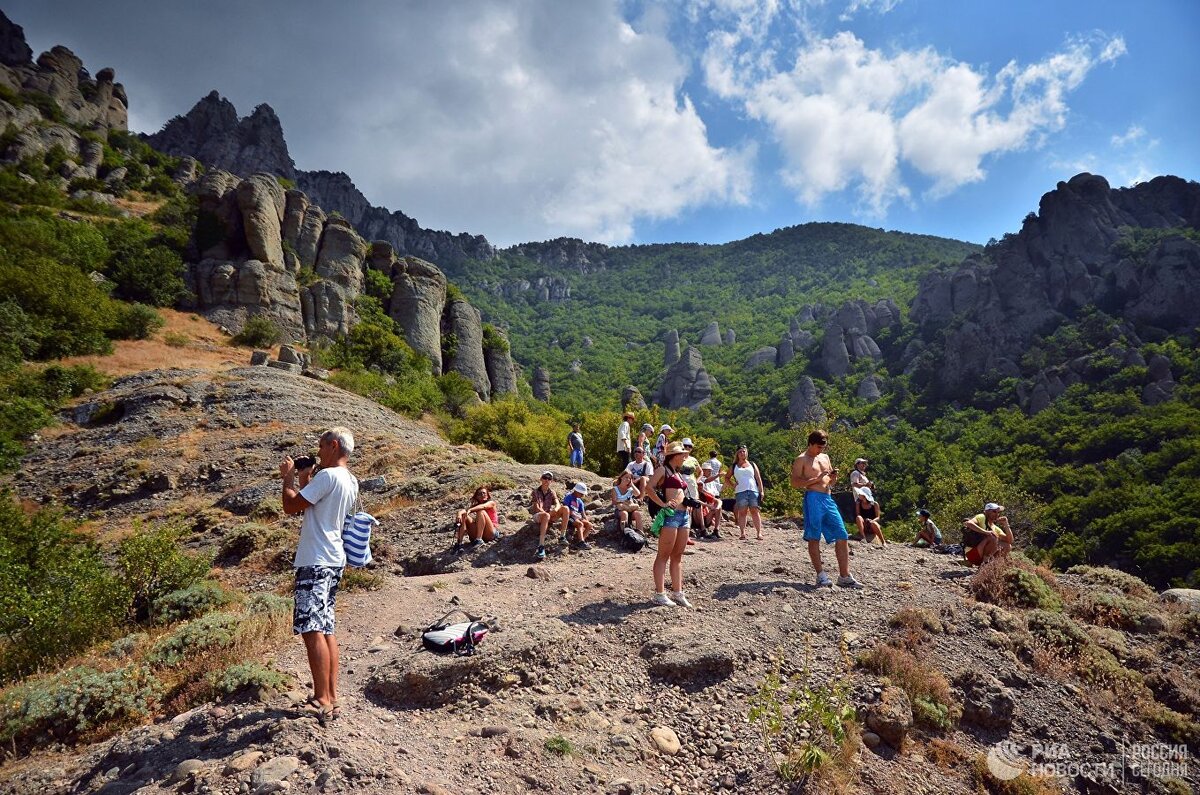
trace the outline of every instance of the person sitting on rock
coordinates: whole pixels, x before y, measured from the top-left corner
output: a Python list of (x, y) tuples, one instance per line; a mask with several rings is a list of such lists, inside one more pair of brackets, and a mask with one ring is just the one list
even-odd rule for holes
[(499, 535), (497, 528), (498, 519), (495, 501), (491, 499), (490, 490), (482, 485), (473, 494), (470, 506), (466, 509), (458, 511), (456, 518), (458, 526), (453, 550), (457, 553), (462, 551), (464, 539), (470, 537), (470, 548), (475, 548), (486, 542), (494, 541)]
[[(866, 471), (869, 465), (869, 460), (861, 457), (854, 462), (854, 467), (850, 474), (850, 483), (853, 495), (856, 499), (862, 489), (874, 489), (874, 484), (867, 476)], [(874, 501), (873, 492), (871, 500)]]
[(643, 447), (636, 447), (633, 452), (633, 459), (625, 469), (632, 476), (639, 493), (645, 494), (655, 470), (654, 464), (649, 459), (649, 455)]
[(918, 510), (919, 528), (916, 540), (914, 542), (914, 546), (921, 547), (931, 547), (942, 543), (943, 539), (942, 532), (932, 520), (930, 512), (923, 508)]
[(545, 557), (545, 538), (550, 525), (557, 521), (561, 523), (564, 534), (566, 533), (569, 512), (567, 508), (561, 504), (552, 486), (555, 476), (552, 472), (547, 471), (542, 473), (539, 485), (534, 488), (531, 493), (531, 506), (532, 520), (539, 528), (539, 537), (536, 558), (542, 561)]
[(1006, 507), (994, 502), (988, 502), (981, 513), (963, 522), (963, 539), (964, 553), (968, 562), (973, 565), (981, 565), (997, 555), (1007, 555), (1012, 549), (1014, 538), (1008, 518), (1002, 515)]
[(588, 536), (593, 532), (593, 524), (587, 516), (586, 501), (588, 493), (588, 487), (582, 482), (577, 482), (563, 499), (563, 505), (568, 511), (568, 518), (566, 528), (564, 532), (564, 540), (570, 540), (571, 533), (575, 533), (574, 545), (576, 549), (585, 550), (590, 549), (591, 545), (587, 541)]
[(865, 542), (872, 543), (872, 536), (878, 537), (882, 546), (886, 547), (888, 543), (881, 530), (880, 515), (880, 509), (869, 488), (864, 487), (856, 491), (855, 506), (855, 519), (857, 527)]
[(612, 491), (612, 503), (614, 505), (619, 529), (627, 526), (640, 529), (642, 505), (640, 501), (642, 493), (630, 472), (626, 470), (621, 473), (615, 481)]

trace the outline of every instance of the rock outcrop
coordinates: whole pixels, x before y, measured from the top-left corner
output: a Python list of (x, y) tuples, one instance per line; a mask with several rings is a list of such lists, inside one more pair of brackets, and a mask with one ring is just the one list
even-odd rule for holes
[(102, 68), (93, 79), (81, 61), (68, 47), (56, 46), (38, 56), (36, 62), (31, 60), (32, 52), (25, 40), (23, 29), (4, 16), (0, 16), (0, 84), (11, 91), (44, 94), (57, 104), (65, 120), (73, 125), (101, 130), (127, 130), (128, 100), (123, 86), (115, 81), (114, 69)]
[(1076, 176), (1042, 197), (1037, 215), (1030, 213), (1020, 230), (948, 272), (933, 272), (922, 280), (911, 311), (927, 344), (945, 339), (944, 348), (931, 344), (922, 356), (929, 357), (926, 369), (944, 395), (963, 398), (1005, 376), (1033, 377), (1038, 406), (1053, 389), (1052, 377), (1022, 372), (1018, 363), (1040, 336), (1076, 316), (1080, 309), (1089, 305), (1133, 323), (1135, 332), (1166, 333), (1186, 332), (1194, 324), (1195, 308), (1200, 300), (1200, 245), (1182, 236), (1166, 235), (1148, 251), (1131, 256), (1118, 243), (1126, 227), (1163, 230), (1200, 227), (1200, 185), (1167, 175), (1130, 188), (1112, 189), (1102, 177), (1084, 173)]
[(700, 345), (719, 346), (723, 342), (718, 322), (713, 320), (706, 328), (702, 334), (699, 343)]
[(294, 181), (313, 203), (322, 207), (328, 213), (336, 212), (342, 215), (364, 239), (388, 241), (400, 256), (414, 256), (451, 269), (470, 259), (485, 261), (495, 257), (495, 250), (484, 237), (423, 229), (415, 220), (403, 214), (372, 205), (344, 172), (298, 170), (290, 155), (279, 118), (269, 104), (261, 104), (247, 117), (240, 119), (233, 104), (214, 91), (197, 102), (187, 114), (173, 118), (158, 132), (145, 138), (157, 150), (179, 157), (191, 156), (203, 164), (243, 176), (258, 172), (271, 173)]
[(443, 338), (446, 349), (446, 371), (459, 373), (471, 382), (480, 398), (485, 401), (490, 399), (491, 386), (483, 353), (482, 319), (478, 310), (464, 300), (454, 300), (447, 305), (445, 313), (446, 334)]
[(827, 420), (827, 414), (821, 403), (815, 384), (810, 376), (803, 376), (791, 394), (788, 413), (790, 421), (794, 424), (811, 424), (819, 427), (824, 426)]
[(674, 329), (670, 329), (664, 336), (664, 367), (670, 367), (678, 361), (680, 357), (680, 343), (678, 331)]
[(417, 352), (430, 360), (435, 374), (442, 371), (441, 317), (446, 304), (447, 282), (445, 275), (432, 264), (413, 257), (408, 257), (398, 261), (392, 274), (394, 287), (390, 307), (390, 316), (398, 323), (411, 347)]
[(767, 364), (775, 365), (779, 354), (778, 350), (774, 347), (767, 346), (759, 349), (752, 353), (747, 359), (744, 366), (746, 370), (751, 370)]
[(517, 394), (518, 390), (516, 372), (507, 335), (500, 329), (493, 329), (494, 339), (490, 342), (485, 333), (483, 352), (487, 374), (493, 398), (504, 395)]
[(547, 401), (551, 393), (549, 372), (543, 367), (539, 365), (535, 367), (534, 372), (532, 388), (533, 395), (536, 400)]
[(654, 402), (668, 409), (679, 408), (695, 408), (708, 402), (711, 398), (715, 382), (705, 370), (700, 352), (695, 346), (688, 346), (676, 362), (669, 367), (664, 375), (662, 384), (653, 397)]
[(621, 400), (621, 407), (626, 410), (638, 411), (647, 408), (647, 405), (640, 390), (635, 385), (627, 385), (622, 389)]

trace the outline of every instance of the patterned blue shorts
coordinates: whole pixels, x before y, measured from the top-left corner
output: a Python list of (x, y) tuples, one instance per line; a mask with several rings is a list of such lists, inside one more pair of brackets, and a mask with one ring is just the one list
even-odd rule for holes
[(335, 602), (337, 590), (345, 567), (318, 566), (308, 566), (295, 568), (295, 598), (293, 626), (293, 634), (303, 634), (311, 632), (320, 632), (326, 635), (333, 635), (335, 631)]

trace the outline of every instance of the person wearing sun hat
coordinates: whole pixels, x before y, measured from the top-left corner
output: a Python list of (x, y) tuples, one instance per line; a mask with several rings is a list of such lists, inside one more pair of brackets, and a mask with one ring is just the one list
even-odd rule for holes
[(631, 458), (631, 422), (635, 420), (635, 414), (630, 411), (625, 411), (617, 432), (617, 443), (616, 450), (620, 464), (619, 465), (618, 473), (627, 467)]
[(674, 430), (669, 424), (664, 424), (660, 427), (659, 432), (654, 448), (654, 456), (657, 464), (663, 464), (665, 447), (667, 447), (670, 437)]
[[(563, 499), (563, 505), (568, 511), (568, 518), (563, 537), (574, 544), (576, 549), (583, 550), (591, 549), (591, 545), (587, 541), (587, 537), (593, 532), (593, 524), (588, 518), (586, 512), (586, 504), (588, 493), (588, 487), (581, 481), (576, 483)], [(575, 539), (570, 538), (573, 530), (576, 535)]]
[(973, 565), (981, 565), (997, 555), (1007, 555), (1013, 547), (1014, 537), (1007, 517), (1002, 515), (1005, 510), (1004, 506), (994, 502), (987, 502), (981, 513), (963, 522), (963, 547), (967, 561)]
[[(687, 485), (687, 497), (699, 504), (700, 499), (699, 486), (699, 479), (701, 474), (699, 461), (693, 456), (694, 445), (692, 438), (685, 438), (680, 441), (687, 454), (686, 458), (682, 461), (679, 471)], [(698, 536), (703, 535), (704, 522), (702, 505), (697, 505), (691, 509), (691, 526)], [(695, 544), (689, 537), (689, 544)]]
[[(693, 607), (682, 590), (682, 560), (688, 541), (688, 512), (684, 505), (687, 485), (677, 471), (688, 452), (680, 442), (673, 442), (664, 449), (663, 466), (657, 469), (646, 497), (660, 508), (654, 520), (659, 529), (657, 554), (653, 566), (653, 578), (655, 591), (652, 601), (654, 605)], [(665, 578), (668, 565), (674, 590), (668, 595), (665, 591)]]

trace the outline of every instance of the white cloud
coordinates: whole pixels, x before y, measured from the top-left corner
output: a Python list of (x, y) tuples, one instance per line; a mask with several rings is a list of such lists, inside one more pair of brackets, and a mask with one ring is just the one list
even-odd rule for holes
[(716, 94), (741, 101), (749, 114), (765, 123), (785, 159), (781, 177), (805, 203), (815, 203), (826, 194), (853, 187), (872, 214), (881, 215), (892, 202), (911, 195), (904, 178), (905, 168), (927, 179), (930, 195), (941, 196), (985, 177), (985, 161), (1001, 153), (1040, 145), (1045, 135), (1064, 127), (1069, 111), (1066, 98), (1097, 64), (1119, 57), (1126, 50), (1120, 37), (1069, 40), (1062, 50), (1030, 65), (1010, 62), (994, 74), (939, 54), (930, 48), (889, 53), (870, 48), (852, 33), (844, 32), (828, 38), (812, 38), (802, 46), (787, 69), (752, 68), (753, 50), (737, 37), (712, 36), (704, 61), (705, 77)]
[(1114, 134), (1111, 139), (1111, 144), (1116, 147), (1125, 147), (1136, 143), (1145, 137), (1146, 133), (1145, 129), (1139, 125), (1131, 124), (1125, 133), (1121, 134)]
[(839, 18), (842, 21), (848, 21), (857, 13), (864, 10), (873, 12), (882, 15), (888, 13), (903, 1), (901, 0), (851, 0)]

